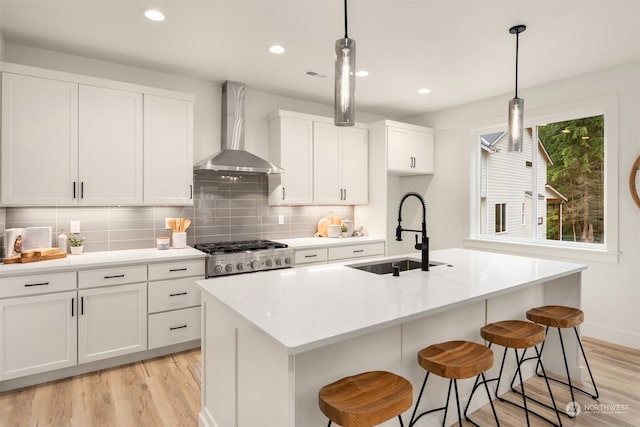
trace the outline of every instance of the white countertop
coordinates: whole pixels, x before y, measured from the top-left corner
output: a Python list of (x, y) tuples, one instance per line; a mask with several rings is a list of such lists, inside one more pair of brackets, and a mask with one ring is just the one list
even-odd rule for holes
[(190, 247), (180, 249), (170, 249), (166, 250), (150, 249), (138, 249), (111, 251), (87, 252), (80, 255), (69, 255), (65, 258), (21, 264), (0, 264), (0, 277), (28, 274), (33, 274), (72, 270), (105, 267), (112, 265), (121, 265), (147, 263), (164, 262), (175, 260), (205, 258), (206, 254)]
[(277, 242), (283, 243), (294, 249), (305, 249), (329, 247), (336, 247), (357, 244), (361, 244), (385, 242), (386, 238), (377, 238), (366, 236), (360, 237), (335, 238), (321, 237), (296, 238), (290, 239), (276, 239)]
[[(299, 353), (453, 307), (585, 270), (585, 265), (461, 249), (431, 251), (429, 259), (450, 264), (431, 268), (429, 272), (419, 270), (403, 271), (400, 277), (373, 274), (348, 267), (344, 264), (331, 264), (214, 278), (197, 282), (201, 289), (221, 301), (286, 347), (290, 355)], [(405, 256), (420, 260), (420, 252), (414, 252)], [(395, 259), (401, 257), (395, 256), (377, 259)], [(360, 260), (348, 264), (360, 264), (366, 261)]]

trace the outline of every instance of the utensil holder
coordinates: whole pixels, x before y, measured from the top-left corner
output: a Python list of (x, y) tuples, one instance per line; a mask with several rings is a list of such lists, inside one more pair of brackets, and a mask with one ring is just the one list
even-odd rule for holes
[(178, 249), (185, 248), (186, 246), (186, 237), (187, 233), (185, 232), (173, 232), (172, 235), (173, 247), (174, 249)]

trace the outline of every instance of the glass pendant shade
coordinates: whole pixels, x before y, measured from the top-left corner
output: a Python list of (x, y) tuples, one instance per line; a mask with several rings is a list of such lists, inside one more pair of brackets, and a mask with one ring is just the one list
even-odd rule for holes
[(355, 50), (356, 44), (355, 40), (348, 38), (342, 38), (335, 41), (335, 70), (334, 123), (337, 126), (353, 126), (355, 123), (355, 72), (356, 68), (355, 61)]
[(523, 152), (523, 118), (524, 100), (516, 97), (509, 101), (508, 122), (509, 129), (508, 150), (510, 152)]

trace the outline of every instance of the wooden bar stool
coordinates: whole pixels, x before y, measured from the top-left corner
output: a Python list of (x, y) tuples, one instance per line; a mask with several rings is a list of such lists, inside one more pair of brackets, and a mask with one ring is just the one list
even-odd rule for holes
[(371, 371), (343, 378), (321, 388), (319, 392), (319, 408), (329, 418), (328, 427), (334, 422), (343, 427), (369, 427), (380, 424), (397, 416), (401, 427), (404, 427), (401, 414), (410, 408), (412, 404), (413, 392), (411, 383), (403, 377), (384, 371)]
[[(527, 319), (547, 327), (545, 331), (547, 334), (550, 327), (557, 328), (567, 377), (567, 382), (553, 378), (548, 378), (551, 380), (569, 387), (572, 402), (576, 401), (574, 395), (574, 390), (578, 391), (594, 399), (598, 399), (599, 394), (577, 329), (577, 326), (583, 323), (584, 319), (584, 314), (582, 310), (572, 307), (549, 305), (530, 309), (526, 314)], [(578, 343), (583, 357), (588, 370), (595, 394), (589, 392), (572, 384), (561, 330), (564, 328), (573, 328)], [(575, 417), (576, 413), (568, 413), (562, 412), (569, 417)], [(540, 350), (541, 356), (544, 349), (544, 341)], [(536, 366), (536, 373), (540, 376), (538, 369), (539, 365)]]
[[(496, 395), (499, 400), (524, 409), (528, 427), (530, 425), (529, 418), (529, 412), (556, 426), (561, 426), (562, 422), (540, 357), (540, 353), (536, 346), (545, 340), (545, 329), (541, 326), (531, 322), (516, 320), (508, 320), (489, 324), (480, 329), (481, 335), (489, 344), (489, 349), (493, 343), (504, 347), (503, 356), (499, 373), (497, 378), (489, 379), (488, 381), (497, 381)], [(538, 402), (525, 394), (524, 382), (522, 378), (521, 365), (525, 359), (526, 350), (533, 348), (547, 386), (550, 398), (553, 406), (549, 406), (556, 414), (558, 424), (527, 407), (527, 400)], [(511, 383), (511, 389), (522, 396), (524, 406), (498, 396), (498, 392), (508, 348), (513, 348), (517, 365), (516, 372), (520, 380), (521, 392), (513, 388), (516, 373)], [(518, 349), (523, 349), (522, 357), (518, 356)], [(476, 388), (475, 384), (471, 395)]]
[[(455, 390), (458, 418), (460, 426), (462, 426), (457, 380), (476, 377), (476, 385), (481, 376), (493, 411), (497, 426), (500, 426), (495, 410), (484, 373), (493, 366), (493, 351), (483, 345), (467, 341), (450, 341), (429, 346), (419, 351), (417, 357), (419, 365), (427, 371), (415, 406), (412, 415), (409, 427), (413, 426), (423, 415), (444, 410), (443, 426), (445, 425), (451, 391), (452, 382)], [(445, 406), (425, 411), (416, 417), (416, 413), (430, 373), (450, 379)], [(465, 419), (478, 427), (475, 422), (468, 418), (466, 412), (471, 401), (471, 395), (465, 410)]]

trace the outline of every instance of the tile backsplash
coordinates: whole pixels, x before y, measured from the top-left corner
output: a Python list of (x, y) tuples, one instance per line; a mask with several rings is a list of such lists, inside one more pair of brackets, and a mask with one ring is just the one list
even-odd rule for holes
[[(169, 236), (170, 232), (165, 227), (165, 217), (191, 218), (192, 224), (187, 233), (187, 244), (234, 240), (265, 239), (272, 240), (312, 236), (316, 230), (317, 222), (332, 211), (344, 219), (353, 217), (353, 206), (268, 206), (268, 176), (225, 172), (197, 173), (194, 178), (194, 205), (177, 207), (165, 206), (117, 207), (0, 207), (0, 252), (4, 249), (4, 229), (9, 228), (35, 226), (51, 226), (54, 231), (51, 245), (56, 246), (58, 232), (62, 229), (69, 235), (70, 220), (79, 220), (81, 224), (81, 235), (85, 237), (85, 251), (101, 251), (155, 247), (155, 237)], [(283, 224), (279, 224), (279, 216), (283, 216)]]

